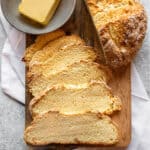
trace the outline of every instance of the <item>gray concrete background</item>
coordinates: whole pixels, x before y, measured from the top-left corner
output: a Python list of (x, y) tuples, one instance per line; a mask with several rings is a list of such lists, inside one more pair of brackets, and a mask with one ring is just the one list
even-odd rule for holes
[[(23, 140), (23, 133), (24, 129), (25, 115), (24, 106), (11, 98), (7, 96), (2, 93), (1, 88), (0, 90), (0, 150), (25, 150), (26, 148), (26, 146)], [(143, 82), (147, 92), (149, 95), (150, 97), (150, 36), (150, 32), (149, 31), (145, 39), (142, 49), (139, 53), (134, 61), (137, 69)], [(6, 36), (0, 20), (0, 54), (3, 47), (4, 42), (6, 38)]]
[[(24, 125), (25, 119), (24, 121), (25, 115), (24, 106), (11, 98), (3, 94), (3, 93), (0, 88), (0, 150), (25, 150), (26, 148), (26, 146), (23, 140), (23, 135)], [(4, 44), (6, 36), (0, 20), (0, 54)], [(0, 60), (1, 62), (1, 57)], [(0, 75), (1, 77), (1, 73)]]

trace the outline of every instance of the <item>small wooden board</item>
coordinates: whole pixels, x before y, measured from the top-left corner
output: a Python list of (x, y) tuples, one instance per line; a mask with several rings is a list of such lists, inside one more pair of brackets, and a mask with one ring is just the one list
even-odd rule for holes
[[(120, 70), (114, 71), (113, 72), (114, 77), (110, 85), (114, 94), (120, 97), (122, 101), (122, 109), (120, 112), (116, 113), (111, 116), (113, 120), (118, 126), (118, 127), (120, 134), (120, 138), (119, 143), (110, 147), (102, 147), (98, 146), (94, 147), (102, 150), (113, 149), (123, 149), (129, 145), (131, 137), (131, 83), (130, 76), (131, 74), (130, 69), (130, 65), (125, 68), (121, 68)], [(97, 51), (99, 55), (102, 56), (103, 51), (102, 53), (101, 48), (98, 39), (96, 30), (91, 17), (88, 12), (88, 10), (86, 6), (83, 1), (79, 0), (77, 0), (76, 10), (75, 11), (68, 23), (64, 25), (63, 29), (68, 33), (75, 33), (77, 34), (86, 41), (87, 45), (95, 46), (94, 47), (96, 51)], [(83, 145), (48, 145), (50, 146), (42, 147), (35, 147), (29, 146), (29, 150), (34, 150), (63, 149), (72, 149), (75, 147), (81, 147), (87, 149), (87, 146)], [(29, 112), (28, 105), (32, 97), (28, 90), (28, 88), (26, 85), (26, 127), (30, 124), (32, 120)], [(28, 46), (32, 43), (33, 43), (35, 36), (31, 35), (27, 35), (27, 46)], [(101, 64), (105, 62), (104, 61), (103, 57), (101, 57)], [(90, 147), (92, 146), (88, 146), (88, 148)]]

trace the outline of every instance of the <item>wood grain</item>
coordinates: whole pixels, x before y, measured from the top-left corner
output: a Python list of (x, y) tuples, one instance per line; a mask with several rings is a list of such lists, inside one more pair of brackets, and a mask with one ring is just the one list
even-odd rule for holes
[[(125, 68), (121, 68), (120, 70), (114, 71), (113, 72), (113, 77), (112, 81), (110, 85), (114, 94), (120, 97), (122, 101), (122, 109), (120, 112), (116, 113), (111, 116), (113, 120), (117, 124), (120, 134), (120, 138), (119, 143), (115, 145), (110, 147), (90, 146), (80, 145), (51, 145), (44, 147), (35, 147), (29, 146), (30, 150), (43, 150), (56, 149), (54, 150), (61, 149), (71, 149), (75, 148), (82, 149), (91, 149), (91, 148), (103, 150), (118, 150), (125, 149), (126, 145), (127, 147), (130, 142), (131, 138), (131, 88), (130, 73), (131, 75), (130, 69), (130, 65)], [(70, 20), (65, 24), (63, 28), (68, 34), (72, 33), (76, 33), (77, 34), (86, 41), (87, 45), (89, 45), (93, 46), (100, 57), (100, 61), (101, 63), (105, 63), (104, 57), (103, 56), (103, 52), (101, 48), (95, 27), (91, 17), (86, 6), (85, 7), (84, 1), (78, 0), (77, 0), (76, 9)], [(26, 87), (26, 126), (28, 126), (32, 120), (28, 109), (28, 105), (32, 97), (28, 90), (28, 87)], [(31, 35), (27, 35), (27, 46), (33, 43), (35, 36)]]

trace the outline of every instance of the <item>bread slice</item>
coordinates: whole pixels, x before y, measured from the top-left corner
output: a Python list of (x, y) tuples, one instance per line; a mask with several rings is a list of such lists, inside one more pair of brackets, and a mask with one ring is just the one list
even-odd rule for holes
[(86, 0), (88, 5), (96, 27), (100, 38), (102, 47), (104, 51), (107, 63), (109, 65), (114, 68), (117, 68), (128, 64), (132, 60), (136, 53), (140, 48), (146, 32), (146, 28), (147, 20), (145, 12), (143, 7), (138, 1), (132, 0)]
[(64, 36), (50, 42), (41, 50), (35, 53), (31, 60), (30, 65), (31, 66), (35, 64), (40, 64), (47, 60), (50, 57), (55, 53), (53, 52), (58, 52), (60, 50), (69, 47), (67, 46), (78, 45), (85, 45), (85, 43), (79, 36), (75, 35), (71, 35), (69, 36)]
[(32, 145), (46, 145), (55, 143), (56, 144), (82, 144), (111, 145), (117, 143), (119, 139), (119, 135), (118, 130), (116, 126), (111, 120), (109, 117), (100, 115), (98, 114), (91, 113), (72, 115), (65, 115), (54, 112), (48, 112), (48, 113), (38, 117), (34, 119), (30, 126), (27, 127), (24, 134), (24, 138), (26, 142)]
[(90, 112), (108, 114), (112, 114), (113, 112), (121, 109), (121, 103), (120, 99), (116, 97), (112, 94), (110, 89), (102, 82), (92, 82), (87, 86), (79, 88), (70, 88), (72, 87), (67, 88), (63, 86), (59, 87), (53, 87), (49, 89), (43, 94), (37, 98), (32, 99), (30, 103), (30, 110), (33, 117), (39, 115), (43, 114), (49, 111), (55, 111), (59, 112), (63, 114), (74, 114)]
[(80, 62), (81, 60), (94, 61), (96, 58), (96, 54), (93, 49), (93, 48), (87, 46), (77, 45), (73, 45), (75, 46), (70, 46), (55, 52), (54, 53), (51, 57), (41, 64), (36, 64), (31, 67), (27, 75), (29, 77), (27, 78), (32, 78), (32, 76), (42, 74), (46, 76), (48, 76), (52, 74), (55, 74), (64, 70), (70, 65), (71, 65), (76, 62)]
[(59, 85), (70, 86), (80, 87), (85, 85), (89, 83), (93, 80), (98, 81), (108, 82), (110, 80), (111, 76), (111, 71), (106, 67), (102, 65), (92, 62), (81, 61), (73, 64), (66, 69), (62, 71), (57, 74), (49, 76), (39, 75), (35, 75), (29, 83), (28, 86), (32, 95), (36, 97), (37, 96), (48, 88), (50, 88), (55, 85)]
[(35, 41), (35, 43), (30, 46), (25, 50), (25, 54), (23, 58), (23, 59), (26, 63), (27, 67), (28, 66), (30, 61), (35, 53), (36, 52), (42, 49), (48, 42), (56, 39), (66, 34), (65, 33), (63, 30), (59, 29), (57, 30), (49, 33), (43, 34), (42, 34), (38, 36), (37, 37)]

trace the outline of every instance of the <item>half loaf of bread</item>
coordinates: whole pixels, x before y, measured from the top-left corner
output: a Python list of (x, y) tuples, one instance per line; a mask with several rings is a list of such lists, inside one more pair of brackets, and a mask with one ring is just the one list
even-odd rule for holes
[(106, 58), (107, 64), (114, 68), (117, 68), (128, 64), (132, 60), (136, 53), (140, 48), (146, 32), (146, 28), (147, 20), (143, 6), (136, 0), (86, 0), (90, 10), (94, 22), (99, 35), (101, 44)]

